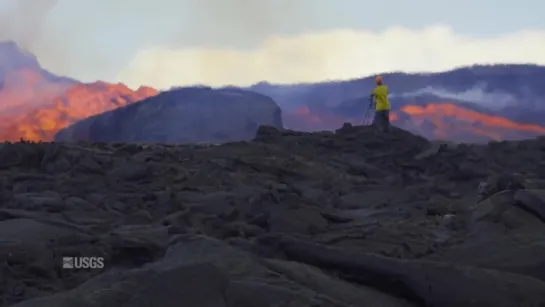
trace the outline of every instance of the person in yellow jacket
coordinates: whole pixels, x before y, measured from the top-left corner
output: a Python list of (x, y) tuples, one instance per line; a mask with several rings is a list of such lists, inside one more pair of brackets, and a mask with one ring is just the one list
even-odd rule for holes
[(389, 115), (391, 107), (388, 97), (388, 86), (383, 84), (383, 80), (381, 76), (376, 76), (376, 87), (370, 97), (375, 101), (375, 114), (374, 118), (373, 123), (379, 131), (383, 132), (387, 132), (390, 130), (390, 126)]

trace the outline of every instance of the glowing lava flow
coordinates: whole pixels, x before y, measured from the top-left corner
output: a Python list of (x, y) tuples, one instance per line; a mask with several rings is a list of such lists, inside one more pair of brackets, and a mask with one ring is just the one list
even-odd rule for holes
[(104, 82), (97, 82), (89, 84), (84, 84), (76, 85), (71, 88), (63, 95), (54, 99), (51, 103), (32, 109), (24, 115), (16, 120), (10, 121), (11, 123), (0, 135), (1, 140), (17, 141), (21, 138), (33, 141), (49, 141), (53, 140), (56, 133), (60, 130), (74, 123), (79, 120), (136, 102), (157, 94), (157, 90), (147, 87), (142, 87), (134, 91), (122, 84), (112, 84)]
[[(490, 115), (471, 110), (451, 103), (433, 103), (426, 106), (406, 105), (399, 110), (391, 113), (390, 118), (395, 125), (426, 137), (437, 139), (446, 139), (456, 141), (479, 141), (527, 138), (545, 134), (545, 127), (533, 124), (518, 123), (503, 117)], [(305, 106), (296, 111), (284, 115), (284, 122), (287, 128), (305, 131), (334, 130), (340, 127), (343, 123), (348, 122), (355, 124), (361, 124), (362, 113), (360, 118), (347, 117), (321, 112), (314, 112)]]

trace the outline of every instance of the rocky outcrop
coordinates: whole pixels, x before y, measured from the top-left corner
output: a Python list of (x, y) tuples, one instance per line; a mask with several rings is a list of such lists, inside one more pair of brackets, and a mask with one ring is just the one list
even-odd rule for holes
[[(335, 307), (368, 306), (417, 307), (423, 306), (536, 307), (545, 305), (544, 261), (545, 205), (545, 138), (518, 142), (495, 142), (485, 145), (462, 145), (432, 142), (399, 129), (379, 136), (372, 128), (346, 125), (334, 132), (306, 133), (259, 127), (255, 140), (214, 146), (196, 145), (113, 143), (17, 143), (0, 145), (0, 306), (35, 307), (100, 307), (178, 306), (182, 302), (189, 306), (261, 307), (266, 306), (312, 306)], [(62, 268), (62, 256), (104, 257), (103, 268), (71, 269)]]
[(182, 143), (220, 143), (232, 141), (248, 140), (252, 138), (260, 125), (270, 125), (282, 129), (281, 110), (272, 99), (263, 95), (248, 91), (236, 89), (213, 89), (205, 87), (192, 87), (172, 90), (119, 109), (88, 118), (60, 131), (56, 137), (56, 141), (70, 141), (81, 140), (115, 142), (159, 142)]
[(65, 92), (64, 94), (53, 99), (49, 103), (28, 111), (4, 129), (0, 135), (0, 140), (17, 141), (21, 139), (33, 141), (53, 141), (56, 133), (60, 130), (82, 119), (127, 105), (155, 95), (158, 93), (155, 89), (147, 87), (141, 87), (135, 91), (120, 83), (114, 84), (103, 82), (95, 82), (95, 83), (75, 85)]

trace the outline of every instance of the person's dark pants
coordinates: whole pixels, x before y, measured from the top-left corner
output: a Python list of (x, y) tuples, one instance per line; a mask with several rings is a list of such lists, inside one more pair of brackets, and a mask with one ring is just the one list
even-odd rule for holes
[(383, 110), (381, 111), (376, 111), (374, 117), (374, 126), (376, 127), (378, 131), (383, 132), (387, 132), (390, 130), (389, 111), (390, 110)]

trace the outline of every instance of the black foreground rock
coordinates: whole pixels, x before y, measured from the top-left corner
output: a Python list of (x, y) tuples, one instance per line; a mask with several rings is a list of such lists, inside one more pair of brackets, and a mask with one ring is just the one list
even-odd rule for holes
[[(477, 306), (484, 307), (545, 306), (545, 138), (527, 141), (492, 143), (486, 146), (432, 143), (398, 129), (387, 135), (378, 135), (369, 128), (345, 125), (335, 133), (306, 134), (260, 127), (255, 141), (211, 146), (180, 146), (160, 144), (103, 144), (20, 143), (0, 145), (0, 305), (23, 307), (89, 307), (192, 306), (196, 307), (335, 306), (411, 307), (416, 306)], [(100, 269), (62, 269), (62, 256), (105, 257), (105, 267)]]

